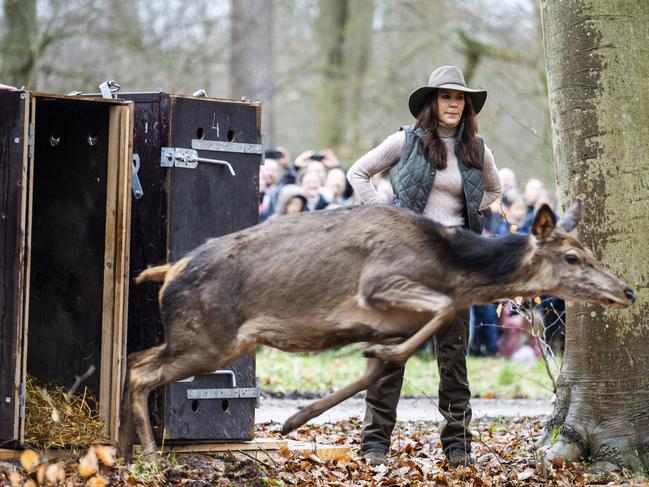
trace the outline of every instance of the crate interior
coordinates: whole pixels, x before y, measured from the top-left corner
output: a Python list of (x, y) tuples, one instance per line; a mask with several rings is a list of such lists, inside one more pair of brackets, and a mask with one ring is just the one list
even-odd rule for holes
[(28, 312), (28, 332), (27, 373), (44, 386), (71, 388), (78, 376), (83, 376), (94, 365), (94, 371), (84, 382), (94, 397), (99, 398), (101, 361), (107, 188), (109, 133), (109, 107), (98, 103), (61, 99), (39, 99), (36, 103), (32, 201), (31, 248)]

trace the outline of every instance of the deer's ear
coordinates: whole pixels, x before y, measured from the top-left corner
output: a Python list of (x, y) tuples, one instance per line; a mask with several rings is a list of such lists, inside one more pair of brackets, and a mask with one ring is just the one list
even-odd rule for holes
[(568, 232), (572, 231), (578, 224), (582, 216), (583, 210), (583, 206), (581, 200), (576, 200), (571, 206), (565, 213), (563, 217), (559, 221), (558, 226), (562, 228)]
[(552, 232), (556, 225), (556, 218), (553, 211), (548, 205), (544, 204), (537, 211), (532, 228), (532, 234), (539, 240), (545, 240)]

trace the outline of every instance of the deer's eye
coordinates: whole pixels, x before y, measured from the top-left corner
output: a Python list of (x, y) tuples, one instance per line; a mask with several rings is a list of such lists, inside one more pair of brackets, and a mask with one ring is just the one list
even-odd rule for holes
[(566, 254), (565, 255), (565, 259), (567, 263), (572, 264), (576, 264), (579, 262), (579, 258), (577, 255), (570, 253)]

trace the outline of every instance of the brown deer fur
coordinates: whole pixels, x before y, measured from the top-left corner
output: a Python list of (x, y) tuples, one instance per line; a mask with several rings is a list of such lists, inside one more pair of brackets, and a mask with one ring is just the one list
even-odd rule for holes
[(532, 235), (512, 234), (499, 238), (484, 238), (461, 229), (450, 229), (406, 210), (380, 205), (306, 213), (279, 219), (206, 242), (175, 264), (146, 269), (138, 280), (165, 280), (160, 293), (161, 316), (165, 329), (165, 344), (129, 356), (122, 411), (120, 445), (126, 454), (133, 434), (133, 419), (145, 454), (153, 454), (156, 448), (147, 411), (147, 397), (152, 388), (193, 375), (210, 372), (262, 344), (288, 351), (317, 351), (363, 341), (374, 344), (365, 350), (369, 365), (362, 379), (300, 410), (284, 424), (284, 434), (379, 380), (386, 361), (403, 362), (427, 340), (452, 321), (456, 309), (512, 297), (544, 294), (623, 307), (631, 305), (636, 297), (626, 284), (607, 271), (569, 232), (579, 220), (582, 206), (577, 202), (558, 226), (549, 207), (539, 209)]

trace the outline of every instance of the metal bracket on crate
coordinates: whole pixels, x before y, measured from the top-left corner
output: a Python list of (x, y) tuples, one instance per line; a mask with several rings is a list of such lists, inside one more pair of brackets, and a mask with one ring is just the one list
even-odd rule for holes
[(140, 167), (140, 159), (138, 153), (133, 153), (132, 158), (132, 191), (135, 199), (140, 199), (143, 195), (143, 190), (139, 178), (138, 174)]
[[(255, 407), (259, 409), (261, 393), (259, 378), (256, 378), (256, 386), (251, 388), (237, 387), (236, 382), (236, 378), (232, 370), (216, 370), (211, 374), (224, 375), (231, 375), (231, 388), (205, 389), (189, 389), (185, 392), (188, 400), (209, 399), (230, 399), (255, 398)], [(193, 382), (194, 377), (191, 377), (178, 382)]]
[(192, 149), (164, 147), (161, 150), (161, 167), (178, 167), (194, 169), (197, 167), (199, 162), (222, 165), (227, 166), (232, 176), (237, 175), (229, 162), (222, 160), (211, 159), (199, 157), (197, 151)]
[(114, 93), (118, 92), (121, 87), (116, 81), (112, 80), (107, 80), (100, 84), (99, 87), (103, 98), (110, 99), (115, 98)]
[(217, 141), (198, 139), (192, 139), (191, 146), (192, 144), (192, 149), (201, 150), (220, 152), (240, 153), (261, 155), (265, 152), (262, 144), (243, 143)]

